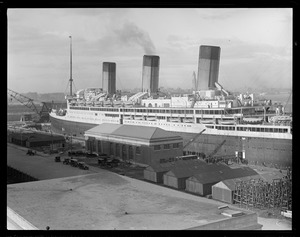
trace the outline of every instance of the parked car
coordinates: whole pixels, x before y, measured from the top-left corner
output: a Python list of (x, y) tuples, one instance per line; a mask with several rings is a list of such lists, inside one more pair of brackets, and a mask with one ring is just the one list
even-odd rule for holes
[(70, 159), (70, 165), (74, 167), (77, 167), (78, 165), (78, 160), (76, 159)]
[(55, 162), (61, 162), (61, 160), (60, 156), (56, 156), (55, 158)]
[(26, 155), (33, 156), (36, 154), (31, 150), (29, 148), (26, 154)]
[(66, 165), (70, 164), (70, 160), (72, 159), (69, 158), (65, 158), (63, 162), (63, 164), (67, 164)]
[(78, 167), (81, 169), (87, 170), (90, 168), (83, 162), (78, 162)]
[(98, 155), (94, 153), (86, 153), (86, 157), (89, 158), (91, 158), (98, 157)]
[(114, 159), (110, 162), (117, 164), (119, 164), (121, 161), (117, 159)]
[(98, 164), (101, 165), (105, 165), (107, 161), (107, 158), (105, 157), (103, 158), (98, 158)]
[(83, 151), (79, 150), (77, 151), (68, 151), (68, 155), (71, 156), (84, 156), (87, 154)]

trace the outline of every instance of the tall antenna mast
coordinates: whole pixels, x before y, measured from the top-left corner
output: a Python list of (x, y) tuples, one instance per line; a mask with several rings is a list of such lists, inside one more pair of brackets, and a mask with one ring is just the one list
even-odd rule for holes
[(69, 81), (70, 85), (70, 96), (72, 96), (72, 85), (73, 81), (72, 76), (72, 36), (69, 36), (70, 40), (70, 77)]

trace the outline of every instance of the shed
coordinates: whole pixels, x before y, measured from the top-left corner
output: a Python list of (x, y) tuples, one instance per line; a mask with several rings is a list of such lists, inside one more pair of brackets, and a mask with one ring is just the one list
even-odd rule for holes
[(186, 180), (186, 191), (187, 191), (199, 194), (203, 196), (204, 196), (208, 195), (212, 193), (212, 186), (217, 183), (221, 181), (230, 179), (250, 176), (257, 175), (257, 172), (252, 169), (248, 167), (239, 168), (235, 169), (232, 169), (225, 165), (217, 164), (212, 165), (214, 166), (210, 166), (208, 165), (205, 169), (205, 170), (198, 173), (196, 173)]
[(66, 146), (65, 145), (65, 138), (61, 135), (52, 134), (52, 135), (48, 134), (33, 132), (17, 132), (9, 134), (9, 141), (15, 144), (28, 147), (35, 147), (48, 146), (57, 148)]
[(195, 174), (186, 180), (186, 191), (199, 194), (203, 196), (205, 196), (209, 194), (211, 194), (211, 187), (222, 179), (220, 173), (221, 171), (217, 171), (215, 172), (204, 172), (199, 174)]
[[(185, 161), (177, 161), (176, 164), (173, 169), (163, 175), (163, 181), (164, 185), (172, 187), (179, 189), (185, 189), (186, 187), (186, 180), (195, 174), (208, 173), (210, 172), (223, 171), (227, 170), (229, 174), (230, 172), (231, 168), (227, 166), (222, 164), (207, 164), (207, 163), (200, 160), (189, 160)], [(221, 180), (216, 181), (217, 182)]]
[(235, 190), (235, 186), (237, 182), (250, 180), (255, 179), (262, 179), (262, 177), (261, 176), (257, 174), (258, 175), (254, 175), (243, 177), (231, 179), (223, 180), (219, 182), (212, 186), (212, 198), (216, 200), (222, 201), (228, 203), (233, 204), (233, 194)]
[(157, 165), (152, 165), (145, 168), (147, 169), (144, 169), (144, 179), (157, 183), (163, 183), (163, 175), (169, 171), (171, 170), (174, 165), (174, 163), (169, 163), (165, 164)]

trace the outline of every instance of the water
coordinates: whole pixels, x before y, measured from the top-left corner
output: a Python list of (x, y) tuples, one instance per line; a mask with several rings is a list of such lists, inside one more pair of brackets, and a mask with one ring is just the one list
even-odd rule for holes
[[(34, 114), (34, 111), (21, 104), (9, 104), (7, 107), (7, 121), (20, 121), (22, 115), (25, 114)], [(43, 106), (39, 105), (35, 104), (36, 107), (39, 112)]]

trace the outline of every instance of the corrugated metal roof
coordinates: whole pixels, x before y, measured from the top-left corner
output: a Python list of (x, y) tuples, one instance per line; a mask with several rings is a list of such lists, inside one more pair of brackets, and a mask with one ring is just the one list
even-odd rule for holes
[(22, 139), (23, 141), (28, 140), (31, 142), (42, 141), (65, 141), (65, 139), (63, 136), (59, 135), (51, 135), (35, 133), (22, 133), (22, 136), (21, 133), (13, 133), (9, 135), (15, 139), (21, 140)]
[(91, 129), (87, 130), (85, 134), (88, 135), (96, 135), (107, 134), (115, 136), (127, 137), (134, 138), (150, 140), (155, 139), (170, 138), (179, 139), (183, 139), (180, 137), (173, 133), (156, 127), (140, 126), (131, 125), (111, 124), (103, 123)]
[(203, 184), (217, 182), (219, 182), (223, 180), (227, 180), (231, 179), (240, 178), (258, 175), (259, 174), (252, 169), (248, 167), (244, 167), (240, 168), (232, 169), (228, 167), (230, 169), (226, 169), (226, 168), (221, 166), (217, 167), (218, 166), (213, 166), (213, 169), (209, 170), (210, 169), (207, 169), (203, 172), (194, 174), (192, 177), (193, 177)]
[[(239, 178), (229, 179), (221, 181), (219, 182), (222, 183), (227, 186), (230, 190), (234, 191), (235, 190), (235, 186), (237, 182), (246, 181), (253, 179), (264, 179), (259, 175), (254, 175), (250, 176), (242, 177)], [(218, 183), (215, 185), (217, 186), (220, 184)]]
[(104, 123), (102, 124), (101, 124), (90, 129), (85, 132), (85, 134), (97, 135), (98, 134), (110, 134), (123, 125), (119, 124), (114, 124)]
[(222, 179), (223, 181), (223, 175), (222, 175), (224, 171), (216, 171), (212, 172), (204, 172), (196, 174), (195, 174), (190, 178), (194, 178), (200, 182), (198, 183), (205, 184), (212, 183), (221, 181)]
[(223, 180), (236, 178), (248, 176), (258, 175), (258, 173), (252, 169), (248, 167), (244, 167), (235, 169), (231, 169), (231, 168), (223, 164), (208, 164), (195, 160), (190, 160), (192, 161), (180, 163), (172, 168), (169, 172), (173, 174), (175, 177), (179, 178), (195, 176), (195, 178), (202, 182), (206, 183), (212, 181), (210, 180), (215, 180), (214, 176), (219, 178), (216, 182)]
[(176, 161), (177, 165), (170, 171), (174, 176), (178, 178), (189, 177), (193, 176), (195, 174), (220, 171), (226, 170), (231, 171), (230, 167), (227, 166), (222, 164), (207, 164), (207, 163), (200, 160), (189, 160), (187, 161)]

